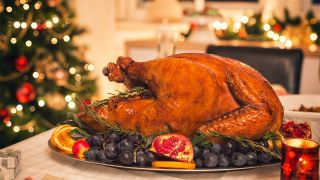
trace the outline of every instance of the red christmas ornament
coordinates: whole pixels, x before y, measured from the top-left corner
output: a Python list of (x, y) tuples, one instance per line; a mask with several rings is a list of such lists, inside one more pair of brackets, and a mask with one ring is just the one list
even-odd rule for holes
[(37, 23), (37, 27), (36, 30), (42, 31), (43, 30), (47, 27), (46, 26), (45, 24)]
[(23, 70), (27, 67), (28, 63), (28, 62), (25, 56), (21, 55), (23, 56), (19, 56), (15, 61), (15, 66), (18, 71), (22, 71)]
[(6, 108), (1, 108), (0, 111), (0, 120), (4, 120), (2, 121), (6, 124), (9, 123), (9, 122), (11, 118), (11, 116)]
[(1, 108), (0, 111), (0, 120), (1, 120), (7, 117), (9, 114), (8, 110), (5, 108)]
[(27, 83), (23, 83), (18, 89), (16, 93), (16, 96), (17, 100), (21, 103), (26, 103), (31, 101), (35, 99), (36, 96), (33, 85), (31, 83), (25, 82)]
[(280, 24), (276, 24), (273, 26), (273, 30), (276, 32), (280, 32), (282, 30), (282, 26)]

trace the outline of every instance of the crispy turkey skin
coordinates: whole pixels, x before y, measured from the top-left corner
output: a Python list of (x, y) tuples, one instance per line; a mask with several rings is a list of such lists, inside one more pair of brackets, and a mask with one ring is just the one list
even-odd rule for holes
[[(139, 132), (146, 136), (166, 130), (169, 127), (174, 131), (190, 137), (194, 132), (199, 131), (206, 135), (213, 131), (230, 136), (237, 136), (252, 139), (256, 139), (261, 138), (266, 132), (278, 130), (282, 123), (283, 113), (283, 109), (277, 96), (266, 79), (259, 73), (252, 68), (238, 61), (213, 55), (203, 54), (178, 54), (169, 57), (142, 62), (136, 62), (128, 57), (119, 57), (116, 64), (110, 62), (103, 72), (111, 81), (115, 81), (119, 83), (124, 83), (127, 87), (144, 86), (152, 92), (153, 97), (147, 98), (140, 98), (118, 99), (110, 100), (106, 105), (98, 107), (94, 109), (104, 120), (117, 125), (126, 130)], [(96, 131), (103, 131), (105, 127), (95, 121), (89, 116), (84, 113), (79, 117)]]

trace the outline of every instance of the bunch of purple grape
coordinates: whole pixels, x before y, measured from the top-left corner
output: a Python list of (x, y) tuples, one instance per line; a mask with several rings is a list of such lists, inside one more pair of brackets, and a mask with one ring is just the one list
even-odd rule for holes
[[(194, 160), (198, 168), (202, 168), (207, 167), (207, 168), (220, 167), (226, 167), (230, 166), (237, 167), (242, 167), (248, 165), (255, 165), (259, 163), (270, 163), (273, 159), (269, 154), (260, 152), (256, 152), (247, 145), (243, 143), (236, 142), (232, 140), (226, 140), (223, 144), (211, 143), (205, 144), (204, 146), (198, 145), (193, 145), (194, 155)], [(267, 141), (261, 140), (263, 141), (259, 141), (259, 144), (265, 147), (269, 147)]]
[(90, 149), (85, 153), (85, 160), (93, 161), (110, 164), (108, 163), (116, 164), (116, 163), (127, 166), (134, 165), (143, 167), (146, 166), (150, 166), (151, 163), (156, 160), (157, 156), (152, 152), (145, 148), (144, 149), (143, 142), (144, 144), (143, 137), (139, 134), (121, 135), (114, 132), (109, 133), (111, 134), (103, 135), (97, 134), (90, 136), (86, 139), (87, 143), (90, 145)]

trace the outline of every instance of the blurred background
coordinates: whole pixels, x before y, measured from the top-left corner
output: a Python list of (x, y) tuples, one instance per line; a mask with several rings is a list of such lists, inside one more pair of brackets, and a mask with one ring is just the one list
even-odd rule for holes
[[(263, 73), (279, 93), (310, 94), (320, 94), (320, 0), (314, 0), (135, 0), (96, 0), (92, 1), (80, 0), (0, 0), (0, 138), (0, 148), (22, 140), (53, 127), (58, 123), (66, 120), (68, 111), (76, 112), (79, 108), (72, 98), (77, 93), (85, 103), (90, 103), (96, 99), (107, 98), (109, 93), (124, 89), (123, 85), (109, 82), (102, 74), (102, 69), (110, 62), (115, 62), (118, 56), (130, 56), (137, 61), (144, 61), (177, 53), (188, 52), (211, 53), (209, 46), (215, 46), (212, 52), (219, 55), (217, 46), (227, 48), (241, 47), (246, 48), (247, 55), (253, 53), (252, 47), (265, 49), (298, 50), (302, 52), (301, 60), (288, 69), (277, 70), (270, 68), (262, 71), (268, 72), (281, 78), (283, 73), (293, 72), (295, 79), (290, 80), (290, 84), (274, 81)], [(233, 55), (234, 51), (225, 54), (219, 54), (224, 56)], [(249, 57), (241, 56), (245, 59)]]

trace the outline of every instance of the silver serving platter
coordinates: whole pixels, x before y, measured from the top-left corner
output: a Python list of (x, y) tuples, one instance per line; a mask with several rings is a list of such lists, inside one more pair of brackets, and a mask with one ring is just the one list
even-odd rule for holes
[(186, 169), (169, 169), (159, 168), (145, 167), (129, 166), (125, 166), (114, 164), (108, 164), (91, 161), (81, 160), (74, 157), (65, 153), (57, 148), (51, 144), (50, 140), (49, 139), (48, 144), (48, 145), (53, 152), (58, 155), (69, 159), (72, 160), (80, 161), (84, 163), (87, 163), (99, 165), (116, 168), (130, 170), (146, 171), (161, 172), (190, 173), (195, 173), (214, 172), (218, 172), (235, 171), (252, 169), (259, 168), (267, 167), (277, 165), (281, 164), (279, 163), (281, 162), (277, 161), (267, 164), (256, 165), (252, 166), (236, 167), (224, 167), (206, 168)]

